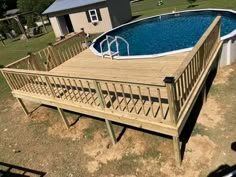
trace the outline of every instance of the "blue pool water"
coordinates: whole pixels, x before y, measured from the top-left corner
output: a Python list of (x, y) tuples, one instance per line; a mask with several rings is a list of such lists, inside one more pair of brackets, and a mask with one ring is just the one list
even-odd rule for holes
[[(222, 15), (222, 22), (221, 37), (228, 34), (236, 29), (236, 14), (230, 12), (220, 11), (197, 11), (195, 12), (191, 12), (181, 13), (178, 15), (168, 15), (160, 17), (156, 17), (148, 19), (134, 23), (118, 28), (103, 35), (96, 40), (93, 47), (100, 53), (100, 43), (107, 35), (116, 36), (120, 36), (126, 39), (130, 45), (130, 56), (143, 55), (150, 55), (163, 53), (172, 51), (182, 49), (193, 47), (213, 21), (217, 15)], [(127, 52), (126, 47), (124, 43), (120, 42), (120, 56), (127, 56)], [(108, 45), (104, 44), (103, 49), (105, 51), (107, 50), (107, 46)], [(115, 44), (112, 46), (112, 50), (115, 50)]]

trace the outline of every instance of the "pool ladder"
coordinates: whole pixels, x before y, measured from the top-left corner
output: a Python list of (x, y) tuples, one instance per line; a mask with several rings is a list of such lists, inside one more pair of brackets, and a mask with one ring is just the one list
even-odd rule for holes
[[(101, 41), (100, 45), (100, 49), (103, 59), (105, 56), (109, 56), (112, 60), (114, 56), (120, 56), (119, 49), (119, 40), (123, 41), (126, 45), (126, 46), (128, 57), (130, 53), (129, 48), (129, 44), (123, 37), (117, 36), (114, 37), (109, 35), (106, 35), (106, 38), (102, 41)], [(106, 51), (103, 50), (103, 46), (105, 42), (107, 42), (108, 50)], [(112, 51), (111, 48), (112, 44), (114, 44), (115, 42), (116, 46), (115, 44), (116, 48), (116, 51)], [(109, 41), (110, 40), (112, 41)]]

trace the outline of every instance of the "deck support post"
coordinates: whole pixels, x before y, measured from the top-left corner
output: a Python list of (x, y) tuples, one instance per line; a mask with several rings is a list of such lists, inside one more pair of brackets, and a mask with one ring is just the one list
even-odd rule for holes
[(203, 104), (205, 104), (207, 100), (207, 92), (206, 83), (205, 83), (202, 89), (202, 98)]
[(22, 100), (23, 99), (17, 98), (16, 98), (18, 102), (21, 106), (23, 111), (28, 118), (29, 113), (30, 114)]
[[(178, 108), (176, 94), (175, 82), (175, 78), (173, 77), (166, 77), (164, 80), (165, 84), (166, 84), (168, 100), (170, 116), (171, 120), (173, 124), (177, 129), (178, 117)], [(181, 150), (180, 146), (179, 135), (175, 136), (173, 136), (173, 141), (174, 153), (177, 167), (180, 167), (181, 163)]]
[(182, 161), (181, 156), (181, 151), (179, 137), (173, 137), (173, 141), (174, 151), (175, 158), (177, 167), (180, 167), (181, 165), (181, 159)]
[[(94, 80), (93, 82), (95, 90), (99, 100), (101, 109), (105, 109), (106, 105), (104, 98), (103, 100), (103, 95), (100, 84), (96, 82), (98, 81)], [(105, 118), (106, 125), (110, 136), (112, 141), (113, 145), (117, 143), (117, 142), (114, 131), (112, 125), (111, 121), (110, 121), (106, 119)]]
[(114, 146), (117, 142), (117, 140), (115, 136), (114, 129), (113, 129), (111, 121), (110, 121), (106, 119), (105, 118), (106, 125), (110, 136), (113, 144)]
[(64, 113), (63, 109), (62, 109), (58, 107), (57, 108), (59, 113), (61, 117), (67, 128), (68, 130), (70, 127), (70, 125)]
[(177, 112), (178, 108), (177, 110), (176, 93), (174, 82), (174, 77), (166, 77), (164, 80), (164, 81), (166, 85), (168, 100), (170, 115), (171, 120), (174, 125), (177, 125), (177, 118), (178, 120)]

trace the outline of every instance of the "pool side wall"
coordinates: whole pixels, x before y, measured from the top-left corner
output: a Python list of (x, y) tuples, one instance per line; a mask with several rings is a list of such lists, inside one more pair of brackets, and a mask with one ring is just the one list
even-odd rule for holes
[(226, 36), (221, 38), (223, 42), (222, 49), (220, 56), (219, 67), (223, 67), (229, 65), (230, 65), (234, 62), (236, 61), (236, 29), (235, 31)]
[[(231, 64), (236, 61), (236, 30), (225, 36), (221, 37), (221, 39), (223, 42), (222, 49), (220, 55), (219, 63), (219, 67), (223, 67)], [(95, 39), (93, 41), (92, 45), (90, 46), (90, 50), (96, 55), (102, 57), (101, 53), (96, 50), (93, 46), (96, 40), (106, 34), (118, 28), (132, 24), (138, 22), (157, 17), (165, 15), (170, 15), (184, 13), (190, 12), (205, 11), (217, 11), (230, 12), (236, 14), (236, 11), (228, 9), (216, 9), (209, 8), (205, 9), (200, 9), (194, 10), (180, 11), (173, 13), (168, 13), (149, 17), (124, 24), (104, 33)], [(169, 55), (178, 53), (183, 52), (189, 51), (193, 48), (185, 48), (187, 49), (182, 49), (174, 51), (172, 51), (164, 53), (149, 55), (129, 56), (116, 56), (112, 58), (116, 59), (127, 59), (154, 58)]]

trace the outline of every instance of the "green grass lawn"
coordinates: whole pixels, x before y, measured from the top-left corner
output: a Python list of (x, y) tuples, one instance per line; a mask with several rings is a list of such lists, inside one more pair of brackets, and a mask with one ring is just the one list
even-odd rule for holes
[[(27, 55), (27, 53), (31, 52), (35, 52), (46, 47), (49, 43), (53, 43), (55, 41), (55, 37), (53, 32), (52, 31), (48, 33), (43, 35), (36, 38), (32, 38), (28, 41), (23, 41), (19, 40), (13, 41), (15, 40), (6, 40), (5, 42), (6, 46), (4, 47), (3, 47), (0, 42), (0, 66), (3, 66), (15, 61)], [(9, 88), (5, 80), (1, 73), (0, 75), (0, 97), (1, 101), (2, 99), (7, 97), (10, 95)]]
[[(189, 9), (206, 8), (221, 8), (236, 9), (236, 0), (199, 0), (195, 3), (193, 8), (188, 8), (189, 4), (186, 0), (163, 0), (164, 4), (161, 6), (157, 6), (158, 0), (142, 0), (144, 1), (137, 2), (132, 4), (132, 8), (133, 16), (138, 16), (138, 18), (143, 18), (149, 16), (165, 13), (172, 12), (175, 8), (177, 11)], [(54, 42), (55, 38), (53, 32), (51, 32), (39, 37), (30, 39), (28, 42), (19, 40), (15, 41), (9, 40), (5, 41), (7, 46), (3, 47), (0, 42), (0, 66), (8, 64), (21, 58), (25, 56), (30, 52), (34, 52), (46, 47), (50, 43)], [(0, 99), (10, 95), (9, 89), (2, 75), (0, 73)]]
[(188, 7), (189, 3), (185, 0), (163, 0), (164, 4), (160, 6), (157, 5), (158, 0), (144, 0), (132, 4), (132, 8), (133, 16), (138, 16), (138, 18), (141, 18), (159, 14), (172, 12), (172, 11), (176, 9), (176, 11), (187, 10), (195, 9), (208, 8), (217, 8), (236, 9), (236, 0), (197, 0), (194, 4), (195, 6), (191, 8)]

